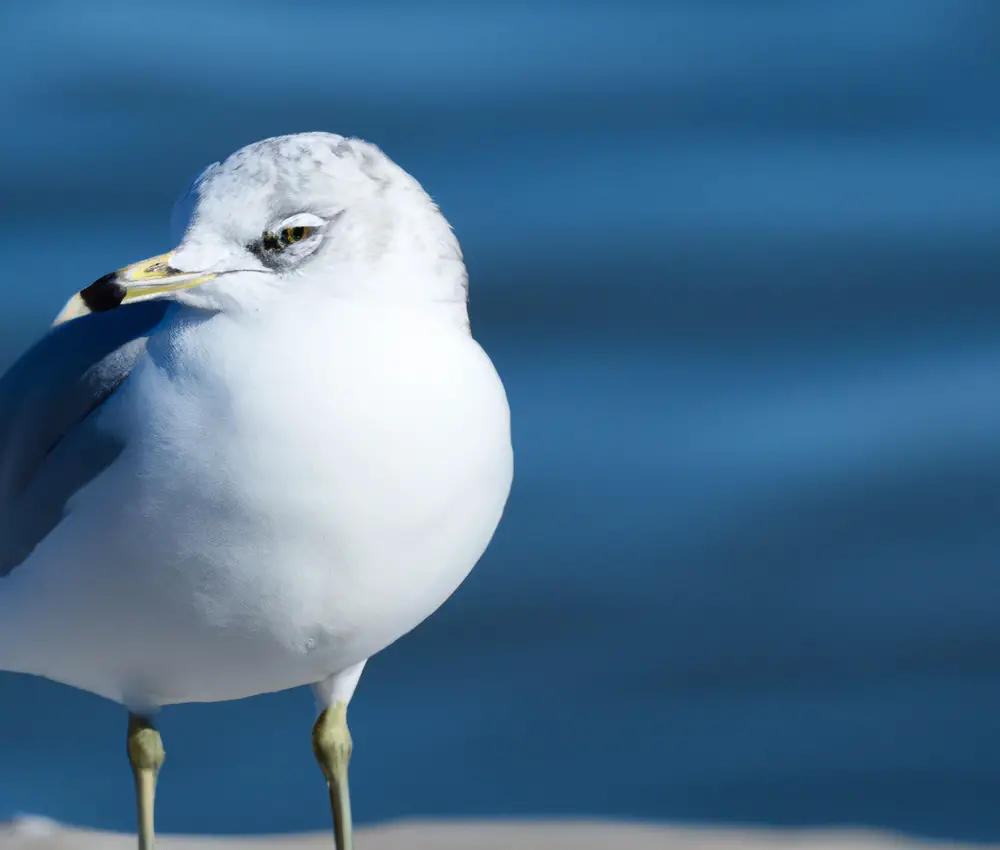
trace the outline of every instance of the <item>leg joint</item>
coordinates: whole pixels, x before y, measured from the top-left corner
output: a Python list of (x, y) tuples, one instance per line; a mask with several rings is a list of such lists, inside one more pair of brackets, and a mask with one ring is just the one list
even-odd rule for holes
[(314, 753), (328, 781), (332, 781), (334, 776), (346, 770), (352, 751), (352, 742), (346, 719), (346, 704), (341, 701), (321, 712), (313, 728), (312, 739)]
[(164, 762), (165, 752), (160, 734), (151, 721), (131, 714), (129, 720), (127, 747), (130, 762), (134, 769), (158, 771)]

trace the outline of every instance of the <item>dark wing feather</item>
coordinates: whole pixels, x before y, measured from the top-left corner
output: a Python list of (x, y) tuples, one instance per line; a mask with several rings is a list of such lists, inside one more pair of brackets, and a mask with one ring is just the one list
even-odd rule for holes
[(119, 387), (144, 351), (149, 334), (163, 319), (172, 302), (162, 300), (142, 302), (102, 313), (86, 315), (52, 328), (0, 378), (0, 578), (10, 573), (61, 520), (69, 497), (117, 458), (123, 447), (118, 440), (87, 425), (88, 416)]

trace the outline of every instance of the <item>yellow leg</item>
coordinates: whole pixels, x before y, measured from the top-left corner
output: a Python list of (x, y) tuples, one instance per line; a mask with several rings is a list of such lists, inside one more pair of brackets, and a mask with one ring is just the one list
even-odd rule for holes
[(129, 717), (127, 747), (129, 759), (135, 779), (136, 797), (138, 817), (138, 850), (154, 850), (154, 809), (155, 787), (159, 770), (163, 763), (165, 755), (160, 734), (149, 720), (130, 713)]
[(313, 728), (312, 739), (314, 753), (328, 783), (334, 826), (335, 847), (339, 850), (353, 850), (352, 823), (348, 781), (348, 766), (352, 749), (352, 743), (346, 720), (347, 702), (338, 701), (322, 711)]

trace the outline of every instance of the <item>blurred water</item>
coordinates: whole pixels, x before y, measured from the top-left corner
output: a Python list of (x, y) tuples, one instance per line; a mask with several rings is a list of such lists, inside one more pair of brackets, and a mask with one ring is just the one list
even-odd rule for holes
[[(44, 328), (69, 294), (113, 267), (167, 249), (168, 211), (177, 192), (199, 168), (253, 139), (319, 128), (369, 137), (423, 181), (457, 228), (471, 266), (473, 327), (505, 378), (514, 414), (517, 477), (510, 508), (493, 545), (467, 585), (430, 622), (371, 662), (353, 707), (355, 804), (361, 822), (410, 815), (599, 815), (793, 824), (864, 823), (961, 838), (1000, 840), (1000, 531), (1000, 112), (1000, 7), (985, 0), (866, 0), (774, 2), (300, 3), (290, 6), (231, 0), (152, 4), (59, 2), (0, 6), (0, 255), (3, 259), (0, 362), (6, 363)], [(299, 691), (228, 705), (177, 707), (162, 717), (169, 757), (160, 790), (159, 823), (165, 831), (248, 832), (321, 828), (329, 817), (308, 743), (312, 698)], [(130, 829), (133, 817), (119, 708), (43, 681), (0, 678), (0, 818), (25, 810), (90, 825)]]

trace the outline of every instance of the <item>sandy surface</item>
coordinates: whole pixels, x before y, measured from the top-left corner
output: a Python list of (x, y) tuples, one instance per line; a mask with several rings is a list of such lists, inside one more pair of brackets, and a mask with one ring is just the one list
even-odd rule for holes
[[(957, 848), (962, 845), (913, 841), (892, 835), (860, 831), (781, 831), (680, 828), (608, 823), (567, 822), (507, 823), (471, 822), (429, 823), (402, 823), (360, 830), (356, 837), (356, 850), (606, 850), (764, 850), (771, 847), (780, 850), (892, 850), (896, 848)], [(0, 826), (0, 850), (131, 850), (135, 845), (134, 836), (68, 828), (40, 820), (30, 819)], [(161, 836), (157, 845), (165, 850), (234, 850), (238, 847), (265, 850), (284, 848), (333, 848), (331, 837), (323, 832), (303, 835), (238, 837)]]

